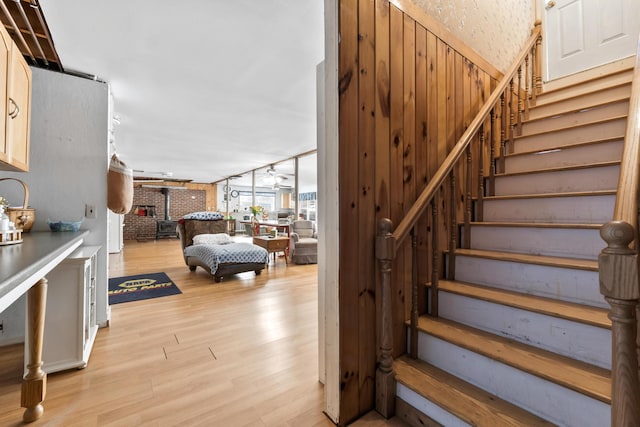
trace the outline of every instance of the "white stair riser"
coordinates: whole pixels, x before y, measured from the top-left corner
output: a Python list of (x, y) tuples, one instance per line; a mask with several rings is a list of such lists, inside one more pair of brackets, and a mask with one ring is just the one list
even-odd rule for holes
[(479, 329), (509, 338), (530, 345), (602, 367), (606, 369), (611, 369), (611, 331), (606, 329), (571, 321), (565, 319), (490, 302), (442, 291), (439, 294), (439, 317), (455, 321)]
[(426, 399), (407, 387), (400, 383), (398, 383), (396, 387), (396, 395), (401, 399), (444, 426), (451, 427), (471, 427), (471, 425), (463, 421), (439, 406)]
[(605, 190), (616, 190), (619, 174), (619, 165), (606, 166), (556, 171), (544, 171), (533, 173), (504, 176), (496, 176), (495, 181), (495, 195), (541, 194), (548, 193), (579, 192)]
[(456, 266), (455, 271), (456, 280), (534, 295), (551, 298), (603, 308), (609, 308), (609, 305), (599, 291), (599, 279), (597, 271), (579, 270), (482, 258), (457, 255), (455, 261)]
[(419, 339), (418, 357), (421, 359), (488, 391), (558, 425), (589, 427), (600, 427), (610, 424), (610, 406), (571, 390), (464, 349), (453, 345), (437, 338), (421, 333)]
[(557, 197), (522, 199), (485, 199), (483, 206), (483, 221), (526, 222), (553, 222), (602, 224), (610, 220), (613, 216), (613, 211), (615, 196), (611, 195), (593, 196)]
[(628, 100), (623, 100), (600, 106), (590, 108), (586, 107), (574, 112), (573, 112), (546, 117), (541, 120), (532, 120), (530, 116), (528, 122), (523, 123), (520, 136), (524, 136), (546, 131), (561, 129), (567, 127), (583, 124), (628, 114), (629, 104)]
[(586, 94), (576, 97), (562, 99), (555, 102), (544, 104), (539, 103), (534, 107), (530, 109), (528, 118), (531, 120), (549, 116), (556, 114), (560, 114), (582, 108), (622, 99), (629, 98), (631, 91), (631, 84), (627, 83), (603, 92), (597, 92)]
[(629, 70), (600, 78), (598, 81), (589, 83), (584, 85), (571, 86), (538, 95), (537, 100), (537, 105), (539, 106), (582, 95), (584, 94), (593, 93), (602, 89), (607, 89), (620, 84), (626, 84), (630, 83), (633, 77), (633, 69), (629, 69)]
[(600, 236), (598, 229), (576, 229), (570, 228), (560, 229), (556, 228), (477, 226), (471, 226), (471, 249), (478, 249), (541, 255), (588, 259), (596, 259), (601, 251), (606, 245)]
[(576, 128), (565, 129), (552, 132), (522, 137), (515, 140), (515, 144), (512, 151), (508, 151), (509, 153), (530, 152), (528, 151), (553, 149), (560, 145), (574, 144), (602, 139), (617, 137), (624, 135), (626, 128), (626, 117), (601, 123), (597, 123), (583, 126)]
[(623, 139), (615, 141), (581, 145), (574, 147), (566, 148), (555, 151), (543, 151), (539, 153), (533, 153), (514, 156), (509, 156), (505, 158), (505, 173), (511, 173), (529, 171), (547, 168), (570, 166), (600, 162), (615, 161), (620, 161), (622, 153)]

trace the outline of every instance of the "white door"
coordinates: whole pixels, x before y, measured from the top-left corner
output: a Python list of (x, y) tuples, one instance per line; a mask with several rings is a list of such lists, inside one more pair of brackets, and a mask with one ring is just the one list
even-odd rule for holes
[(547, 57), (546, 80), (551, 80), (621, 59), (635, 54), (640, 30), (640, 0), (542, 0), (544, 7), (545, 22), (543, 39), (546, 47)]

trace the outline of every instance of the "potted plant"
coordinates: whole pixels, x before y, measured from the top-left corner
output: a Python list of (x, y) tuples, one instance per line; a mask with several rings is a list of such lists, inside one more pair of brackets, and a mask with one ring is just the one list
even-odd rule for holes
[(251, 219), (252, 227), (252, 232), (254, 236), (259, 236), (260, 234), (260, 222), (259, 224), (260, 219), (259, 219), (262, 214), (264, 210), (262, 206), (256, 205), (258, 206), (251, 206), (250, 209), (253, 215)]

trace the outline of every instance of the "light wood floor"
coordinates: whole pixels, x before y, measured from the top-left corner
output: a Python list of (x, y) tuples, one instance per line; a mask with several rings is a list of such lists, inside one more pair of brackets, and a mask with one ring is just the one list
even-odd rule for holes
[[(322, 412), (323, 388), (318, 380), (317, 317), (317, 265), (286, 265), (281, 257), (258, 277), (251, 272), (230, 277), (217, 284), (201, 268), (192, 274), (184, 264), (177, 239), (145, 242), (126, 242), (123, 253), (110, 255), (110, 277), (141, 273), (165, 271), (182, 290), (183, 294), (142, 301), (113, 305), (110, 327), (99, 330), (87, 369), (49, 374), (44, 417), (33, 426), (334, 426)], [(20, 389), (23, 353), (22, 345), (3, 347), (0, 352), (0, 426), (21, 426)], [(354, 424), (362, 426), (401, 426), (399, 421), (384, 421), (373, 412)]]

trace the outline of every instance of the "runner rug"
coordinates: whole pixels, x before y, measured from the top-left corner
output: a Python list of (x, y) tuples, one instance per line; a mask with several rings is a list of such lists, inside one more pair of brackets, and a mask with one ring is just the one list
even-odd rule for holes
[(109, 304), (115, 304), (166, 296), (182, 293), (172, 280), (163, 272), (158, 273), (154, 273), (120, 277), (114, 278), (109, 278)]

